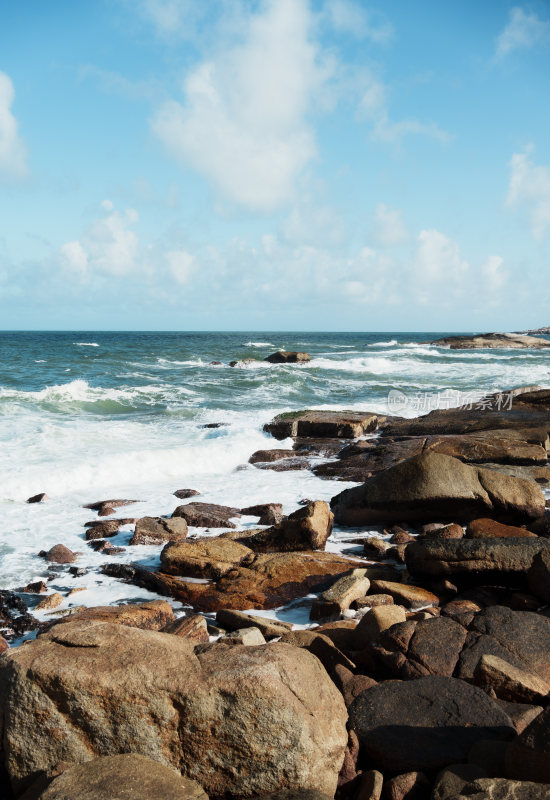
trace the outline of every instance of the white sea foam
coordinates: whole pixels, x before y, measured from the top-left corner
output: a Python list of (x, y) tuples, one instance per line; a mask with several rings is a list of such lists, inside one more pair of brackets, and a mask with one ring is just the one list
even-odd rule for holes
[(306, 367), (317, 368), (328, 370), (335, 370), (359, 373), (386, 374), (395, 371), (396, 365), (394, 360), (384, 357), (369, 356), (342, 360), (323, 358), (314, 358), (302, 366)]
[(97, 343), (93, 342), (76, 342), (72, 343), (76, 346), (96, 347), (97, 347), (101, 346)]
[(398, 345), (398, 341), (394, 339), (390, 340), (371, 343), (367, 346), (372, 347), (387, 347), (396, 346)]
[(246, 343), (242, 346), (251, 347), (255, 347), (259, 348), (264, 347), (274, 347), (276, 346), (269, 342), (254, 342), (250, 341)]

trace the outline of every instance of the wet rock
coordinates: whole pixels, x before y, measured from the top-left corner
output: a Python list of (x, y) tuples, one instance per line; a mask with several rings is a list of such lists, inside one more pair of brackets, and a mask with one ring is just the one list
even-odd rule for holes
[(182, 617), (171, 621), (162, 628), (162, 632), (172, 634), (191, 641), (200, 643), (209, 642), (209, 636), (206, 619), (201, 615), (193, 615), (186, 617)]
[(167, 519), (160, 517), (145, 517), (137, 520), (134, 534), (129, 543), (131, 545), (154, 545), (168, 542), (181, 541), (186, 537), (188, 528), (186, 520), (180, 517), (174, 517)]
[(124, 547), (115, 546), (111, 543), (107, 541), (99, 539), (100, 540), (93, 540), (88, 542), (88, 545), (97, 552), (99, 552), (105, 555), (117, 555), (125, 551)]
[(314, 600), (310, 612), (310, 619), (321, 619), (331, 617), (338, 617), (349, 608), (352, 602), (364, 596), (370, 587), (370, 581), (366, 576), (366, 569), (353, 569), (351, 573), (338, 579), (331, 587), (323, 592), (318, 600)]
[(58, 592), (55, 592), (43, 598), (37, 605), (34, 610), (37, 611), (41, 611), (53, 609), (58, 607), (64, 600), (63, 595)]
[(381, 683), (359, 695), (350, 708), (350, 726), (356, 731), (371, 762), (383, 771), (400, 772), (436, 770), (465, 759), (471, 747), (478, 739), (501, 738), (515, 734), (511, 721), (501, 708), (480, 689), (451, 677), (430, 676), (410, 681)]
[(252, 626), (257, 627), (266, 638), (271, 638), (283, 636), (292, 629), (292, 624), (284, 621), (256, 615), (232, 609), (221, 609), (216, 614), (216, 622), (223, 628), (230, 631)]
[(237, 526), (229, 520), (233, 518), (237, 518), (241, 516), (239, 509), (220, 505), (196, 502), (192, 502), (184, 505), (178, 506), (171, 516), (185, 519), (188, 525), (192, 527), (221, 528), (234, 528)]
[(264, 426), (264, 430), (280, 440), (290, 437), (315, 438), (356, 438), (376, 429), (380, 421), (386, 419), (370, 412), (336, 411), (314, 411), (307, 410), (281, 414)]
[(448, 577), (469, 579), (478, 583), (495, 580), (497, 585), (507, 584), (522, 576), (525, 578), (536, 554), (540, 552), (550, 551), (550, 542), (538, 537), (534, 539), (466, 539), (462, 540), (418, 541), (407, 546), (406, 555), (406, 564), (410, 574), (417, 578)]
[(29, 504), (33, 504), (43, 502), (50, 499), (46, 493), (40, 493), (28, 498), (26, 502)]
[(98, 512), (98, 516), (108, 516), (112, 514), (116, 508), (136, 503), (137, 500), (113, 499), (109, 500), (98, 501), (82, 506), (85, 508), (96, 511)]
[(48, 551), (42, 551), (38, 554), (43, 556), (48, 561), (59, 564), (66, 564), (76, 562), (77, 555), (62, 544), (57, 544)]
[(550, 683), (525, 670), (514, 666), (503, 659), (493, 655), (487, 654), (481, 657), (474, 673), (474, 683), (479, 686), (492, 689), (498, 698), (511, 702), (528, 703), (532, 704), (545, 702), (550, 689)]
[[(311, 468), (310, 461), (304, 457), (298, 456), (292, 451), (287, 451), (291, 453), (291, 455), (274, 460), (262, 462), (262, 461), (253, 462), (254, 466), (259, 469), (268, 470), (279, 472), (285, 471), (304, 470)], [(262, 455), (270, 451), (257, 451)], [(288, 452), (286, 451), (277, 451), (280, 452)]]
[(185, 542), (173, 542), (165, 546), (161, 553), (161, 565), (163, 570), (169, 574), (199, 578), (218, 578), (242, 564), (251, 564), (254, 559), (254, 553), (247, 547), (235, 541), (219, 537), (215, 537)]
[(544, 496), (541, 489), (533, 482), (515, 478), (493, 471), (471, 466), (449, 456), (433, 453), (426, 453), (398, 464), (370, 478), (362, 486), (346, 490), (332, 499), (331, 504), (337, 522), (346, 525), (382, 524), (387, 522), (412, 521), (423, 522), (438, 519), (469, 520), (489, 514), (498, 517), (525, 520), (542, 516), (544, 512)]
[(296, 454), (294, 450), (278, 449), (271, 449), (269, 450), (260, 450), (256, 451), (250, 456), (249, 461), (250, 464), (273, 462), (283, 459), (296, 459)]
[(123, 525), (137, 522), (137, 519), (130, 520), (124, 519), (119, 520), (110, 520), (103, 522), (95, 522), (92, 524), (86, 526), (85, 537), (86, 541), (91, 541), (116, 536)]
[(201, 494), (198, 490), (190, 489), (179, 489), (172, 493), (179, 499), (186, 499), (190, 497), (197, 496)]
[(327, 503), (323, 501), (314, 501), (299, 509), (291, 514), (276, 525), (258, 532), (251, 536), (245, 535), (240, 541), (255, 552), (284, 552), (304, 550), (323, 550), (333, 528), (333, 515)]
[(304, 352), (286, 351), (277, 351), (264, 359), (264, 361), (275, 364), (286, 363), (302, 363), (309, 362), (311, 358), (310, 354)]
[(39, 594), (44, 594), (47, 590), (47, 585), (44, 581), (40, 580), (40, 581), (33, 582), (26, 585), (22, 590), (22, 591), (26, 593)]
[(118, 798), (130, 798), (134, 800), (150, 800), (154, 797), (164, 800), (209, 800), (200, 784), (182, 776), (174, 769), (142, 755), (127, 753), (122, 755), (105, 756), (80, 764), (69, 765), (39, 796), (37, 800), (66, 800), (86, 797), (90, 800), (114, 800)]
[(494, 520), (486, 518), (470, 521), (467, 527), (466, 534), (467, 538), (532, 538), (537, 535), (524, 528), (513, 526), (505, 525)]
[(147, 630), (158, 631), (174, 621), (175, 617), (172, 608), (168, 602), (163, 600), (156, 600), (140, 603), (130, 603), (112, 606), (105, 606), (89, 607), (71, 615), (70, 619), (62, 619), (59, 624), (65, 624), (69, 622), (83, 622), (92, 620), (102, 622), (106, 622)]
[(7, 767), (15, 791), (21, 793), (39, 770), (49, 770), (60, 761), (87, 762), (96, 755), (115, 755), (122, 751), (147, 752), (156, 759), (181, 771), (191, 780), (198, 780), (211, 798), (259, 796), (273, 791), (311, 789), (333, 795), (347, 740), (345, 706), (340, 694), (319, 662), (305, 650), (278, 643), (259, 647), (213, 647), (196, 657), (192, 643), (175, 636), (96, 621), (61, 624), (24, 647), (9, 651), (0, 661), (0, 688), (4, 699), (3, 738)]
[(36, 628), (38, 624), (37, 620), (29, 613), (26, 604), (13, 591), (0, 589), (0, 631), (8, 640), (15, 636), (20, 636), (28, 631)]

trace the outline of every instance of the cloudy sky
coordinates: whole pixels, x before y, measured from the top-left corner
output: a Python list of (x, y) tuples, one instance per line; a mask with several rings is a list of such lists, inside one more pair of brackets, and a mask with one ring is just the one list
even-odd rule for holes
[(23, 0), (2, 4), (0, 34), (0, 329), (303, 330), (506, 330), (550, 324), (550, 2), (543, 0), (519, 6), (505, 0), (383, 0), (72, 0)]

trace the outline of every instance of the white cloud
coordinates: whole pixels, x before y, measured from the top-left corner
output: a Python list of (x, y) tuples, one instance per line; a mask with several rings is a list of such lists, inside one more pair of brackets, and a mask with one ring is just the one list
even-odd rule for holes
[(352, 0), (327, 0), (324, 10), (329, 22), (335, 30), (352, 36), (359, 39), (367, 38), (376, 43), (385, 43), (393, 36), (393, 27), (383, 16), (367, 9), (364, 5)]
[(195, 264), (195, 259), (191, 254), (186, 251), (180, 250), (173, 250), (165, 253), (165, 257), (172, 275), (178, 284), (185, 284), (191, 278)]
[(446, 143), (452, 138), (450, 134), (442, 129), (434, 122), (425, 123), (415, 119), (406, 119), (395, 122), (390, 117), (387, 87), (380, 81), (366, 72), (363, 80), (365, 84), (359, 104), (359, 115), (372, 124), (372, 134), (375, 139), (390, 142), (398, 142), (407, 135), (420, 135), (435, 139)]
[(542, 240), (550, 229), (550, 167), (535, 164), (530, 156), (534, 149), (531, 145), (524, 152), (514, 154), (510, 162), (511, 173), (507, 199), (507, 204), (511, 207), (524, 206), (529, 216), (531, 230), (535, 239)]
[(15, 95), (13, 84), (9, 76), (5, 73), (0, 71), (0, 175), (9, 178), (20, 178), (26, 175), (27, 171), (24, 145), (18, 133), (18, 124), (11, 110)]
[(311, 15), (306, 0), (267, 0), (258, 12), (248, 18), (246, 34), (241, 44), (228, 48), (210, 60), (202, 63), (188, 75), (184, 85), (184, 103), (170, 101), (161, 106), (152, 121), (152, 128), (171, 154), (186, 166), (190, 166), (207, 177), (225, 198), (254, 211), (267, 212), (279, 207), (291, 197), (296, 178), (316, 153), (315, 137), (306, 119), (313, 100), (327, 76), (325, 69), (319, 66), (317, 49), (310, 40)]
[(515, 7), (510, 10), (508, 23), (497, 39), (495, 56), (499, 59), (504, 57), (515, 51), (530, 48), (545, 42), (550, 42), (550, 22), (539, 18), (534, 12), (528, 12), (520, 7)]
[(122, 214), (114, 210), (111, 201), (103, 201), (102, 206), (108, 215), (94, 221), (80, 240), (68, 242), (61, 247), (60, 251), (63, 265), (83, 278), (90, 277), (97, 273), (101, 273), (113, 276), (127, 275), (135, 269), (138, 263), (139, 249), (138, 235), (130, 228), (138, 222), (138, 214), (134, 209), (128, 209)]
[(139, 12), (147, 21), (152, 23), (157, 35), (164, 38), (170, 38), (174, 37), (190, 39), (194, 38), (198, 23), (208, 10), (209, 3), (198, 0), (130, 0), (132, 5), (137, 7)]
[(409, 238), (409, 233), (402, 218), (401, 212), (397, 209), (393, 209), (380, 202), (376, 208), (372, 230), (372, 235), (376, 244), (382, 247), (394, 247), (406, 243)]
[(502, 268), (504, 261), (502, 257), (495, 255), (490, 255), (481, 268), (481, 273), (486, 283), (487, 288), (492, 292), (497, 292), (503, 287), (506, 282), (507, 278), (506, 274)]
[(458, 243), (436, 229), (420, 230), (417, 239), (417, 248), (414, 260), (414, 276), (420, 283), (428, 285), (443, 281), (450, 287), (454, 284), (455, 288), (461, 286), (469, 269), (469, 263), (462, 258)]

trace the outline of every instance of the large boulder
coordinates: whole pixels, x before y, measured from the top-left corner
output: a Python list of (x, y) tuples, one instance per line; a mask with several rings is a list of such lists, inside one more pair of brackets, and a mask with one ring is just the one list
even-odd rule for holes
[(283, 552), (309, 550), (324, 550), (326, 542), (332, 531), (334, 517), (327, 503), (323, 501), (309, 502), (272, 527), (242, 539), (241, 542), (251, 549), (256, 552)]
[(140, 603), (130, 603), (121, 605), (89, 607), (56, 621), (55, 624), (66, 624), (70, 622), (92, 620), (108, 622), (148, 630), (160, 630), (175, 620), (174, 613), (170, 604), (164, 600), (156, 600)]
[(405, 553), (407, 568), (411, 574), (417, 578), (451, 577), (479, 583), (496, 580), (498, 585), (526, 577), (536, 555), (541, 552), (550, 551), (550, 541), (539, 538), (503, 538), (499, 539), (425, 540), (408, 544)]
[(333, 796), (347, 740), (345, 704), (318, 660), (304, 650), (279, 643), (255, 647), (213, 645), (197, 657), (190, 642), (171, 635), (95, 621), (58, 626), (25, 646), (12, 650), (0, 659), (0, 690), (4, 706), (1, 733), (7, 769), (16, 793), (22, 792), (40, 770), (48, 773), (59, 761), (86, 762), (95, 757), (130, 752), (140, 754), (181, 771), (186, 777), (199, 782), (211, 799), (250, 797), (288, 789), (314, 789)]
[(319, 438), (356, 438), (376, 429), (385, 418), (369, 412), (339, 411), (319, 411), (303, 410), (305, 411), (286, 412), (275, 417), (271, 422), (264, 425), (264, 430), (280, 440), (290, 437)]
[(131, 545), (150, 545), (163, 544), (170, 541), (180, 541), (186, 538), (187, 532), (187, 523), (184, 518), (175, 516), (171, 518), (153, 517), (144, 517), (137, 520), (135, 526), (135, 531), (129, 543)]
[(277, 351), (264, 359), (264, 361), (275, 364), (286, 363), (302, 363), (309, 362), (311, 358), (310, 354), (305, 352), (289, 351)]
[(199, 578), (218, 578), (241, 564), (250, 564), (254, 559), (254, 553), (247, 547), (228, 538), (214, 537), (192, 541), (168, 543), (161, 552), (161, 562), (162, 568), (165, 572), (176, 575)]
[(230, 519), (237, 518), (241, 516), (239, 509), (231, 507), (214, 504), (198, 502), (191, 502), (177, 507), (174, 511), (172, 516), (184, 519), (190, 527), (223, 528), (236, 528), (235, 524)]
[(512, 722), (506, 713), (480, 689), (450, 677), (430, 676), (402, 682), (387, 682), (376, 686), (360, 694), (349, 708), (351, 726), (357, 733), (373, 766), (384, 771), (399, 773), (420, 770), (435, 770), (466, 759), (472, 745), (480, 739), (497, 739), (515, 734)]
[(164, 800), (208, 800), (207, 796), (199, 784), (180, 775), (176, 770), (138, 754), (127, 753), (114, 756), (106, 756), (71, 766), (54, 779), (47, 789), (40, 794), (38, 800), (78, 800), (82, 798), (89, 800), (150, 800), (155, 797)]
[(493, 471), (469, 465), (447, 455), (429, 452), (399, 463), (367, 480), (362, 486), (348, 489), (333, 498), (331, 504), (337, 523), (353, 526), (403, 521), (430, 522), (434, 520), (465, 521), (479, 517), (490, 516), (522, 521), (543, 516), (545, 499), (541, 488), (534, 482), (516, 478)]

